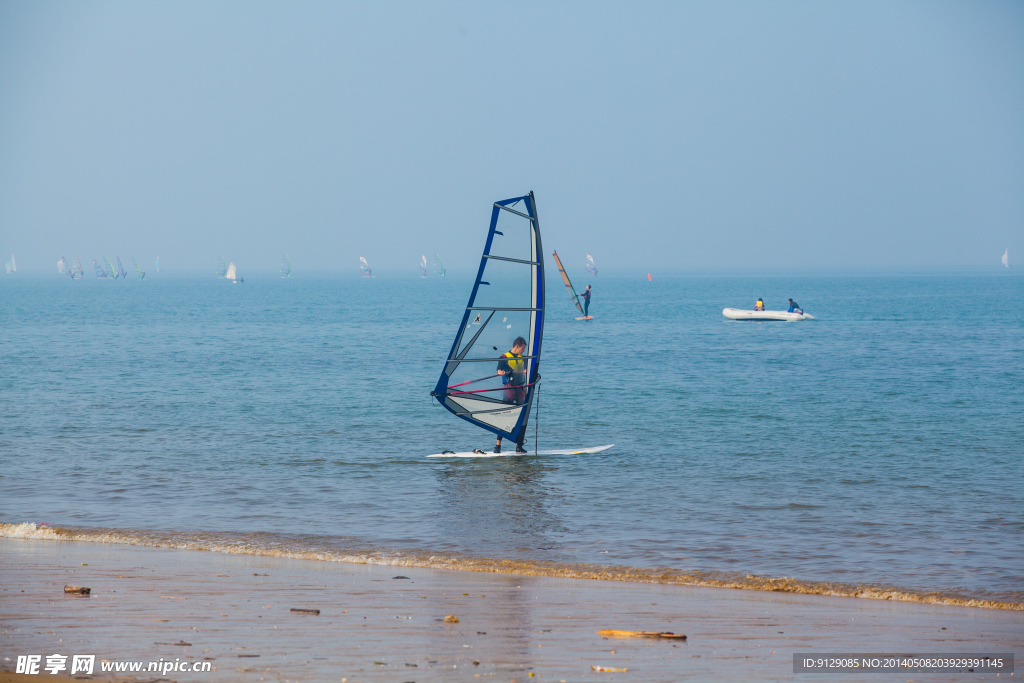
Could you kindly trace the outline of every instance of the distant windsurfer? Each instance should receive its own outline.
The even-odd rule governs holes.
[[[763,298],[759,297],[755,305],[754,311],[764,311],[765,309],[765,305],[763,301]]]
[[[521,357],[526,347],[526,340],[520,336],[513,341],[512,349],[502,355],[497,367],[497,374],[501,376],[504,387],[504,396],[505,400],[516,405],[521,405],[525,401],[527,380],[526,375],[526,361]],[[523,442],[525,438],[525,431],[524,429],[516,443],[516,453],[525,453]],[[498,435],[494,453],[501,453],[502,437]]]
[[[788,312],[792,313],[795,312],[799,314],[803,313],[802,309],[799,306],[792,298],[788,298],[789,305]]]
[[[584,317],[587,317],[589,315],[588,311],[591,298],[591,287],[588,283],[586,289],[582,295],[584,302]]]

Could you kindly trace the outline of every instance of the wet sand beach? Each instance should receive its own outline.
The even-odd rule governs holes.
[[[1024,613],[1013,611],[766,592],[367,565],[85,543],[0,538],[1,680],[40,680],[12,675],[18,654],[96,654],[97,660],[211,662],[210,673],[137,674],[138,680],[216,681],[337,680],[357,681],[526,680],[558,681],[793,680],[794,652],[839,653],[897,652],[914,653],[1014,652],[1024,646]],[[688,640],[608,639],[596,634],[601,629],[686,633]],[[899,675],[900,680],[957,680],[955,675]],[[65,584],[92,588],[90,597],[65,596]],[[972,680],[996,680],[996,675],[973,674]],[[592,666],[627,670],[623,672],[596,672]],[[291,610],[319,610],[318,616]]]

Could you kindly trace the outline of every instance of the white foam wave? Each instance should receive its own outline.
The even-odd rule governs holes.
[[[1024,600],[1017,596],[982,596],[940,592],[927,592],[882,585],[809,582],[787,577],[770,577],[733,575],[717,572],[668,570],[613,566],[544,562],[525,560],[466,557],[454,554],[442,555],[409,549],[355,548],[328,549],[310,546],[309,541],[261,534],[223,533],[187,533],[171,531],[88,528],[62,528],[32,523],[9,524],[0,522],[0,538],[106,543],[194,551],[202,551],[329,562],[394,566],[612,581],[620,581],[796,593],[1009,610],[1024,611]]]

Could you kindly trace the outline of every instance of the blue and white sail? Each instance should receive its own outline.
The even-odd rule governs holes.
[[[57,263],[58,274],[66,274],[68,270],[67,262],[64,256],[62,256]]]
[[[422,279],[427,277],[427,259],[425,255],[422,255],[420,264],[421,274]]]
[[[98,278],[102,278],[104,279],[108,278],[108,275],[103,268],[96,259],[93,259],[93,263],[95,272]]]
[[[596,277],[597,273],[596,265],[591,254],[588,253],[586,256],[586,272]]]
[[[83,270],[79,258],[75,256],[72,267],[69,270],[69,274],[72,280],[77,279],[81,280],[83,276]]]
[[[543,251],[534,195],[532,193],[494,203],[482,259],[459,330],[432,395],[448,410],[460,418],[505,438],[518,440],[525,432],[537,386],[543,327],[545,293]],[[498,365],[519,336],[527,342],[521,357],[524,383],[518,385],[502,384],[504,377],[496,373]]]
[[[359,256],[360,266],[360,271],[363,277],[372,277],[372,270],[364,256]]]

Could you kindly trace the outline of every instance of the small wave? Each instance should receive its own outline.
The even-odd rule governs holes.
[[[475,558],[452,553],[438,553],[422,550],[367,547],[348,547],[324,547],[324,539],[309,537],[295,538],[263,533],[195,532],[58,527],[28,522],[18,524],[0,523],[0,538],[107,543],[184,550],[190,550],[320,561],[567,578],[723,588],[820,595],[1005,610],[1024,611],[1024,597],[1014,593],[1009,600],[945,591],[925,591],[882,585],[805,581],[789,577],[769,577],[706,571],[685,571],[667,568],[642,568],[495,558]]]
[[[741,504],[736,506],[738,509],[754,511],[767,511],[790,510],[803,510],[818,509],[824,507],[823,505],[795,503],[783,503],[774,505],[747,505]]]

